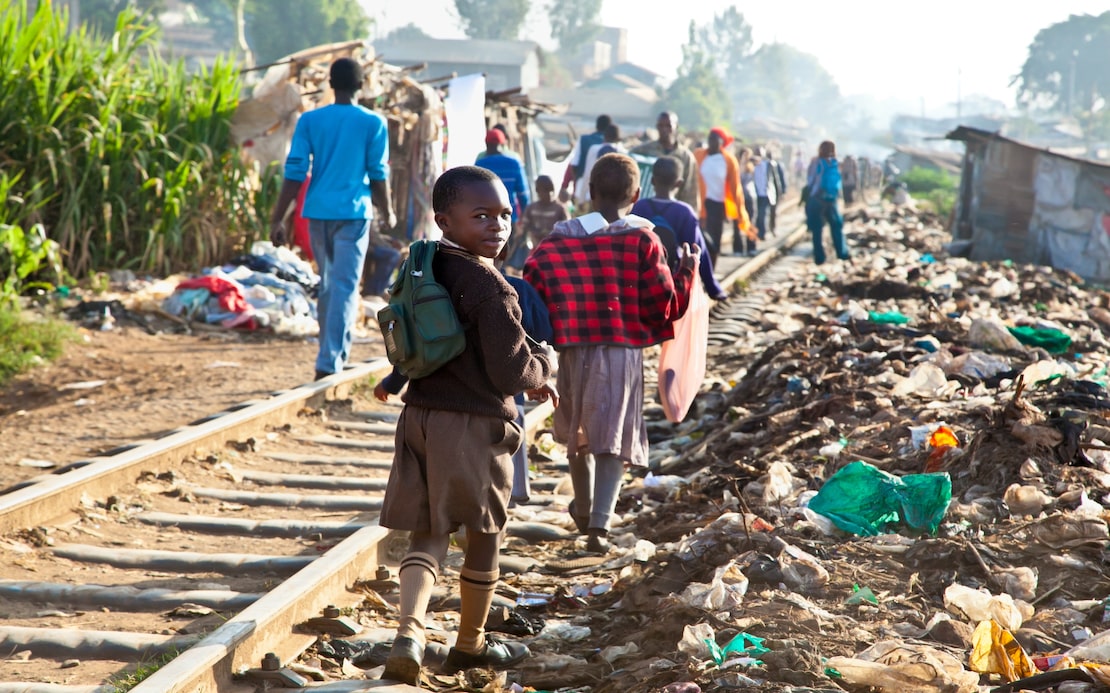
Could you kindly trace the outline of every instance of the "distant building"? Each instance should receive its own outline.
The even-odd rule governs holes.
[[[575,55],[559,55],[563,64],[578,81],[594,79],[614,66],[626,62],[628,39],[627,29],[616,27],[602,27],[593,40],[583,45]]]
[[[599,77],[623,77],[633,80],[638,83],[654,89],[662,89],[664,85],[664,80],[663,76],[646,68],[627,61],[622,61],[612,66],[603,72]]]
[[[413,78],[419,81],[467,74],[484,73],[488,90],[497,92],[520,87],[523,93],[529,93],[539,85],[540,65],[539,45],[530,41],[413,38],[394,40],[381,39],[373,42],[373,47],[380,58],[390,64],[406,67],[424,64],[423,68],[412,72]]]

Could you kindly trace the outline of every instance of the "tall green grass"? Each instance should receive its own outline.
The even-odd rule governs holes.
[[[79,277],[103,268],[127,268],[160,273],[192,269],[222,261],[234,249],[251,241],[264,230],[258,178],[241,160],[229,136],[230,118],[239,102],[240,86],[237,69],[226,60],[198,74],[188,74],[182,62],[167,62],[155,51],[157,30],[132,12],[121,13],[112,36],[99,36],[82,29],[69,33],[67,17],[44,1],[31,16],[20,2],[0,14],[0,170],[12,171],[13,195],[25,201],[0,221],[27,229],[39,223],[60,247],[67,271]]]

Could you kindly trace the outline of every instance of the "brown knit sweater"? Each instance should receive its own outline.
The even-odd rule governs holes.
[[[552,363],[541,351],[534,352],[525,339],[525,333],[521,325],[521,312],[516,292],[495,269],[470,253],[440,244],[433,261],[433,270],[436,281],[443,285],[451,295],[459,319],[466,327],[466,348],[458,357],[425,378],[411,380],[402,399],[405,403],[425,408],[456,411],[498,417],[510,421],[516,418],[515,394],[542,386],[551,375]]]

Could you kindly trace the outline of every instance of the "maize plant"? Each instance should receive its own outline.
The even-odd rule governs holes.
[[[39,224],[59,246],[67,271],[78,278],[102,269],[129,268],[158,274],[193,269],[220,262],[263,230],[258,176],[247,168],[230,138],[230,119],[239,102],[240,84],[237,68],[225,59],[198,73],[187,73],[183,62],[168,62],[156,52],[157,29],[129,10],[120,14],[112,36],[104,37],[81,28],[70,32],[66,16],[47,2],[29,15],[25,3],[13,3],[0,16],[0,168],[15,183],[7,198],[23,201],[4,212],[0,222],[27,229]]]

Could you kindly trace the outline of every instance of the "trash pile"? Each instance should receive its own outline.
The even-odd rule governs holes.
[[[206,268],[201,275],[179,282],[172,293],[161,302],[164,313],[191,321],[200,321],[228,328],[256,329],[271,328],[277,333],[302,335],[314,333],[317,328],[315,294],[319,279],[310,265],[289,249],[261,241],[254,244],[249,254],[238,256],[222,267]]]
[[[791,284],[767,289],[758,329],[738,330],[735,344],[711,347],[710,371],[723,376],[706,384],[684,423],[670,424],[659,406],[648,412],[654,469],[626,485],[618,508],[623,520],[609,536],[616,549],[604,557],[585,557],[567,533],[538,531],[551,524],[573,529],[563,505],[516,508],[517,528],[506,544],[499,619],[490,624],[526,641],[534,653],[518,671],[481,678],[434,677],[433,689],[696,693],[700,691],[1110,691],[1110,578],[1105,577],[1110,479],[1107,366],[1110,361],[1110,295],[1063,271],[1006,263],[974,263],[946,252],[948,237],[935,218],[904,210],[876,219],[859,213],[846,227],[856,255],[852,264],[806,268]],[[554,455],[547,436],[533,446],[533,459]],[[555,490],[557,500],[569,494],[569,483]]]
[[[639,496],[654,511],[635,518],[633,534],[658,545],[659,553],[626,592],[617,588],[623,620],[638,594],[653,627],[669,624],[672,647],[659,650],[655,676],[616,671],[591,690],[653,690],[684,679],[706,690],[860,689],[953,691],[1000,690],[1098,690],[1110,671],[1110,620],[1110,580],[1102,578],[1110,484],[1110,430],[1103,421],[1107,406],[1107,293],[1086,289],[1077,277],[1048,268],[976,263],[945,253],[946,234],[930,219],[913,215],[874,219],[859,215],[850,226],[856,261],[828,271],[811,265],[808,276],[773,291],[760,327],[710,357],[736,365],[733,377],[702,397],[699,421],[673,427],[680,449],[662,453],[660,473],[677,478],[664,501],[649,492]],[[680,625],[678,615],[691,606],[706,614]],[[654,429],[661,439],[668,425],[660,421]],[[706,444],[680,438],[701,433]]]
[[[215,330],[268,330],[277,334],[300,337],[314,335],[319,331],[316,319],[316,296],[319,280],[311,265],[287,248],[275,248],[270,242],[260,241],[253,245],[250,252],[233,258],[223,266],[206,268],[196,277],[172,276],[156,280],[138,278],[130,271],[124,270],[111,273],[111,284],[117,291],[102,295],[96,300],[84,300],[66,310],[68,317],[91,329],[110,330],[118,324],[135,325],[154,335],[158,318],[175,322],[187,330],[206,325]]]

